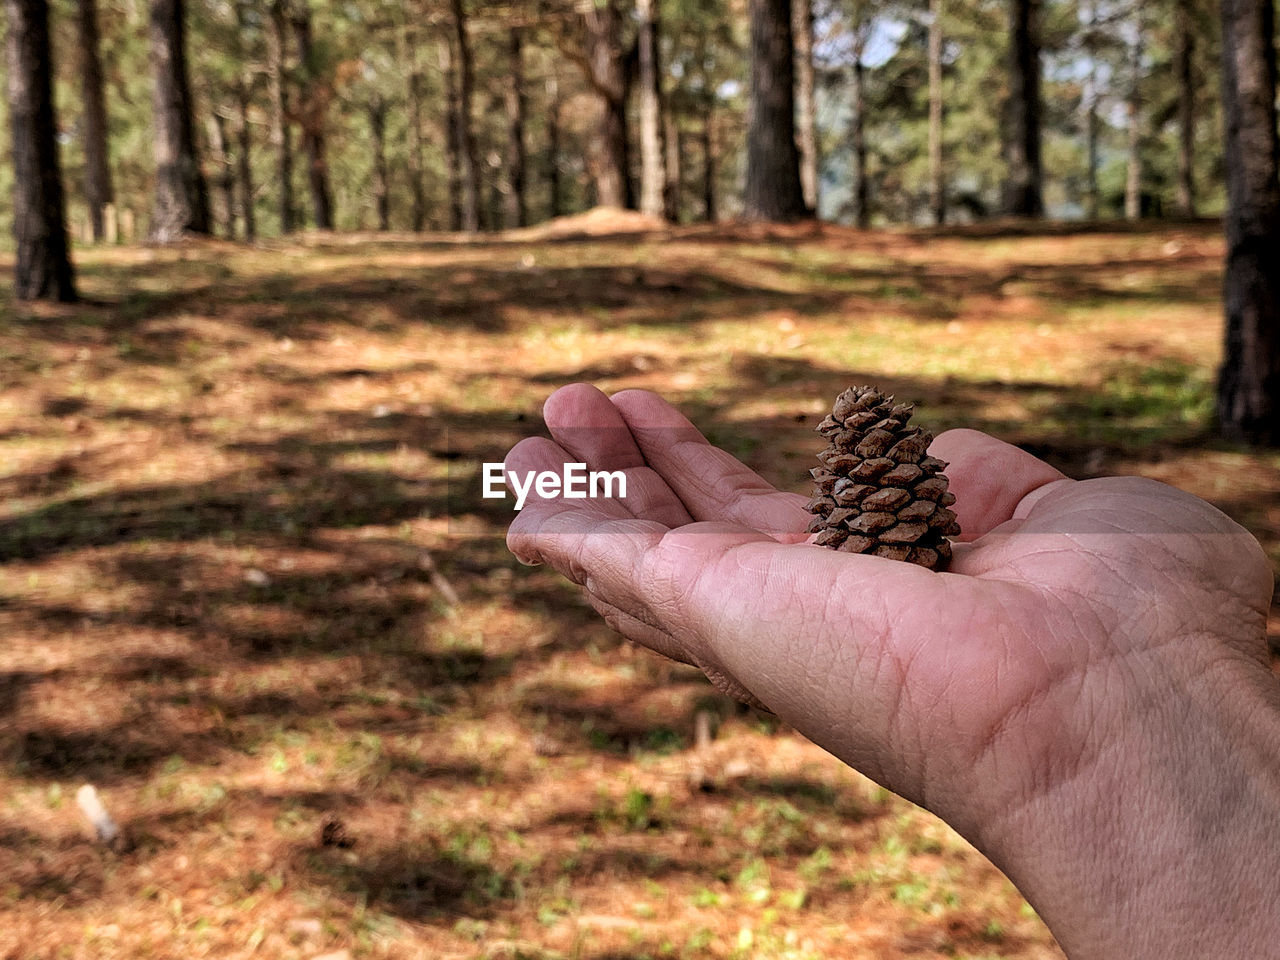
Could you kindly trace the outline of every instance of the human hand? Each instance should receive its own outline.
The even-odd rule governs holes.
[[[947,574],[881,558],[840,553],[805,543],[806,498],[777,491],[726,453],[711,446],[675,409],[653,394],[629,390],[612,397],[577,384],[554,393],[543,411],[553,438],[524,440],[506,458],[509,471],[558,470],[567,462],[626,472],[630,485],[625,500],[532,499],[512,524],[507,541],[522,560],[547,563],[580,584],[614,629],[665,655],[697,665],[724,691],[767,708],[863,774],[940,815],[1000,866],[1036,907],[1071,957],[1264,956],[1280,941],[1266,925],[1280,896],[1280,846],[1269,828],[1280,814],[1280,693],[1266,665],[1264,633],[1273,580],[1267,559],[1252,536],[1204,501],[1153,481],[1125,477],[1073,482],[1029,454],[973,430],[939,435],[929,452],[945,460],[964,535]]]

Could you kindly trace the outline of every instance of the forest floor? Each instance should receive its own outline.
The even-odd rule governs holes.
[[[650,230],[591,219],[485,242],[362,235],[243,247],[225,244],[80,250],[81,306],[5,308],[0,332],[0,958],[386,957],[617,960],[624,958],[1059,958],[1044,926],[995,868],[942,823],[855,774],[768,717],[734,706],[696,675],[621,642],[555,574],[516,565],[502,543],[510,505],[480,498],[479,466],[540,429],[540,403],[555,386],[577,380],[662,391],[712,437],[779,485],[800,491],[820,440],[810,431],[835,394],[851,383],[872,382],[920,405],[918,418],[934,428],[973,425],[1037,452],[1074,476],[1137,472],[1205,496],[1250,528],[1280,562],[1280,456],[1227,446],[1211,436],[1212,383],[1220,350],[1220,242],[1216,225],[1086,231],[855,232],[835,228]],[[129,838],[117,851],[90,841],[74,795],[91,782]],[[694,738],[697,714],[712,719],[709,744]]]

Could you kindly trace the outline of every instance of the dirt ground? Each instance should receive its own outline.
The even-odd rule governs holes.
[[[974,425],[1032,450],[1077,477],[1114,473],[1151,475],[1209,499],[1250,528],[1280,563],[1280,455],[1232,447],[1212,437],[1212,384],[1220,348],[1220,242],[1215,224],[1149,229],[868,233],[836,229],[657,228],[650,221],[589,219],[481,242],[402,236],[316,237],[250,249],[211,241],[173,249],[103,248],[79,253],[85,305],[8,308],[0,317],[0,813],[0,958],[643,958],[1060,958],[1045,927],[997,870],[945,825],[852,772],[771,719],[725,700],[698,676],[621,642],[553,573],[518,566],[502,544],[510,506],[480,498],[479,466],[540,429],[540,403],[558,385],[577,380],[662,391],[717,441],[781,486],[800,491],[820,441],[810,430],[839,389],[867,381],[915,401],[928,426]],[[75,799],[82,784],[93,784],[126,838],[110,849],[92,841]]]

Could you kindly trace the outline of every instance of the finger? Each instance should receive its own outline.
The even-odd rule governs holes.
[[[802,541],[809,519],[804,496],[781,492],[725,451],[712,446],[686,418],[662,398],[648,391],[626,390],[610,398],[629,427],[646,461],[662,476],[695,520],[743,524],[789,542]]]
[[[625,421],[606,395],[593,386],[579,383],[567,386],[553,393],[544,404],[544,419],[555,441],[578,461],[586,463],[591,470],[622,471],[628,480],[624,505],[633,515],[655,520],[668,526],[674,526],[690,522],[692,518],[666,482],[648,466]]]
[[[564,449],[585,461],[620,469],[644,466],[645,460],[622,416],[604,393],[591,384],[575,383],[558,389],[544,402],[543,417],[553,437]]]
[[[561,534],[592,529],[612,520],[633,519],[629,511],[613,498],[567,499],[560,497],[541,497],[536,482],[529,483],[529,478],[544,472],[562,473],[565,462],[573,462],[569,454],[551,440],[538,437],[525,439],[513,447],[505,459],[504,467],[510,486],[528,484],[527,498],[513,519],[507,535],[508,546],[518,558],[527,563],[542,562],[540,538],[552,536],[551,525]],[[561,570],[577,582],[582,582],[580,574]]]
[[[956,501],[952,509],[956,512],[962,532],[959,540],[972,541],[1012,518],[1022,501],[1049,483],[1066,479],[1061,472],[1031,454],[979,431],[968,429],[954,429],[940,434],[929,447],[929,454],[949,462],[945,472]]]

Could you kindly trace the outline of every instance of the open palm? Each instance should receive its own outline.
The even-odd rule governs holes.
[[[1046,849],[1071,847],[1098,830],[1160,831],[1188,814],[1175,794],[1182,720],[1222,698],[1225,683],[1268,683],[1263,638],[1273,579],[1264,554],[1250,535],[1204,501],[1156,482],[1127,477],[1073,482],[1027,453],[973,430],[940,435],[929,451],[945,460],[964,534],[948,574],[871,556],[838,553],[806,543],[805,497],[781,492],[703,438],[681,414],[654,394],[630,390],[610,398],[589,386],[558,390],[546,403],[545,418],[554,440],[526,439],[507,456],[508,470],[559,470],[565,462],[585,462],[591,470],[624,470],[629,480],[625,499],[533,499],[510,526],[509,545],[522,559],[547,562],[582,586],[612,627],[663,654],[697,665],[724,691],[765,707],[862,773],[939,814],[989,855],[1033,898],[1053,927],[1056,898],[1040,862]],[[1231,753],[1207,723],[1199,749]],[[1130,784],[1155,784],[1135,797]],[[1068,869],[1060,883],[1082,882]]]

